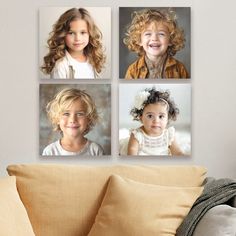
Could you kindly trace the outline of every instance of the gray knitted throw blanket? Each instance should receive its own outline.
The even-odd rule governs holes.
[[[213,207],[225,203],[233,197],[236,196],[236,181],[231,179],[217,179],[219,180],[212,179],[211,181],[207,182],[201,195],[195,202],[189,213],[184,220],[177,230],[176,236],[192,236],[195,229],[198,223],[207,211]]]

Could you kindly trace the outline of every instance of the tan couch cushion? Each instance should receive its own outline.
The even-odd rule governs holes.
[[[105,193],[109,177],[113,174],[117,174],[121,176],[145,183],[175,186],[201,186],[205,178],[206,169],[202,167],[186,166],[112,166],[96,167],[69,165],[12,165],[8,167],[9,174],[17,176],[17,185],[20,195],[29,215],[34,231],[37,236],[84,236],[88,234],[94,222],[97,213]]]
[[[147,235],[152,236],[156,235],[161,236],[175,236],[177,229],[189,211],[195,201],[200,195],[202,193],[203,187],[176,187],[156,185],[146,184],[122,178],[117,175],[112,175],[110,179],[104,199],[100,208],[94,224],[88,236],[118,236],[122,235],[127,236],[131,235],[140,236]]]
[[[0,235],[5,236],[33,236],[34,234],[33,230],[26,211],[19,197],[16,187],[16,178],[14,177],[7,177],[5,178],[1,178],[0,181]]]

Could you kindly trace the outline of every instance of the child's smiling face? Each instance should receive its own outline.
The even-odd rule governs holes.
[[[140,119],[143,124],[143,128],[146,134],[152,136],[158,136],[162,134],[167,125],[168,121],[168,111],[167,104],[166,104],[162,102],[157,102],[157,103],[146,105],[143,111],[142,117],[141,115]]]
[[[141,34],[141,39],[140,46],[142,46],[145,52],[147,57],[152,61],[154,61],[166,53],[167,50],[170,45],[170,37],[168,27],[162,23],[161,23],[154,21],[147,25],[147,26],[143,32]]]
[[[59,117],[59,119],[58,124],[63,134],[64,139],[65,138],[76,138],[84,136],[85,133],[88,128],[89,123],[89,119],[87,117],[86,112],[86,107],[84,103],[78,98],[69,106],[64,110],[63,111]]]
[[[65,38],[65,42],[67,47],[70,54],[77,53],[83,53],[84,48],[88,45],[89,41],[89,33],[87,23],[85,20],[80,19],[76,19],[76,20],[70,22],[70,29]]]

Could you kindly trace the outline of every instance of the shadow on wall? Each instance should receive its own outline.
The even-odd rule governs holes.
[[[106,84],[88,84],[90,85],[84,84],[42,84],[40,85],[39,118],[40,125],[39,130],[39,150],[40,156],[44,148],[49,144],[59,139],[61,136],[59,132],[53,130],[52,126],[49,120],[48,120],[45,108],[49,101],[53,99],[54,95],[60,91],[65,88],[74,88],[86,91],[92,98],[95,102],[100,118],[99,123],[85,136],[93,141],[100,144],[103,148],[106,156],[111,154],[111,90],[110,85]]]

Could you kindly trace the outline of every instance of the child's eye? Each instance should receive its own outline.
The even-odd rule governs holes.
[[[145,34],[144,32],[144,36],[151,36],[151,33],[150,32],[146,32]]]
[[[160,119],[164,119],[166,117],[164,115],[160,115],[159,117]]]
[[[159,32],[158,35],[162,37],[165,37],[167,35],[163,32]]]
[[[67,33],[70,35],[74,35],[75,33],[71,31]]]
[[[147,119],[153,119],[155,117],[151,114],[148,114],[146,115]]]
[[[86,31],[82,31],[81,34],[83,35],[88,33]]]
[[[83,112],[78,112],[77,115],[77,117],[85,117],[86,114]]]
[[[70,114],[67,112],[65,112],[61,115],[65,116],[69,116]]]

